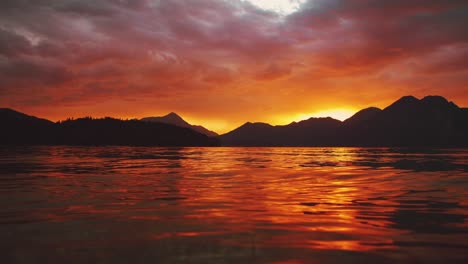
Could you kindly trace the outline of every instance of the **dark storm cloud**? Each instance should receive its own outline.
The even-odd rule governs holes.
[[[346,66],[377,69],[388,64],[412,57],[422,56],[448,45],[454,45],[468,42],[467,14],[468,10],[466,2],[459,1],[352,1],[310,1],[310,7],[306,7],[289,18],[289,26],[301,27],[303,32],[309,30],[316,32],[312,36],[325,44],[319,48],[323,53],[319,54],[321,63],[346,70]]]
[[[25,54],[29,53],[31,48],[29,43],[26,38],[23,37],[12,32],[2,29],[0,29],[0,54],[7,57],[13,57],[18,55],[19,54]]]
[[[2,0],[0,4],[0,94],[10,94],[8,101],[12,106],[26,101],[27,92],[17,92],[18,89],[35,91],[39,89],[59,104],[63,101],[80,103],[108,97],[147,97],[151,95],[172,94],[192,96],[194,90],[208,98],[217,88],[224,94],[236,93],[240,85],[249,86],[251,96],[256,96],[256,82],[268,83],[287,79],[302,80],[302,84],[296,83],[289,88],[304,86],[312,87],[315,80],[333,77],[360,77],[379,74],[396,78],[411,64],[417,65],[410,70],[420,80],[422,75],[434,76],[467,69],[466,51],[468,43],[467,1],[436,1],[316,0],[310,0],[295,13],[285,16],[260,9],[245,1],[203,0],[141,0],[135,1],[125,0]],[[467,78],[458,78],[454,89],[460,90],[468,84]]]

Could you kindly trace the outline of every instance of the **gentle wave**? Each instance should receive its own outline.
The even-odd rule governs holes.
[[[374,148],[172,148],[126,147],[14,147],[0,149],[0,229],[3,258],[8,263],[54,262],[65,261],[74,263],[91,262],[116,263],[136,262],[245,263],[340,263],[344,262],[421,263],[463,263],[468,257],[468,150],[460,149],[437,150]]]

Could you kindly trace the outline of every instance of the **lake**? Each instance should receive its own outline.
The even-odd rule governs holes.
[[[143,147],[1,147],[0,152],[0,241],[2,263],[380,263],[466,263],[468,256],[468,149],[431,150],[423,149],[359,148],[165,148]]]

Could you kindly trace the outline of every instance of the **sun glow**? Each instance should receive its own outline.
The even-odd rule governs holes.
[[[260,8],[268,11],[272,11],[280,14],[287,15],[292,13],[298,10],[304,2],[307,2],[304,0],[243,0],[241,1],[246,1]]]

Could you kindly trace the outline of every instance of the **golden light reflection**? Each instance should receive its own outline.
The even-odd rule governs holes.
[[[263,159],[246,158],[243,152],[235,148],[218,148],[216,153],[210,154],[219,158],[217,163],[202,163],[184,159],[180,161],[183,167],[198,171],[219,171],[219,177],[212,173],[200,188],[194,201],[204,204],[211,204],[210,208],[201,208],[186,218],[191,219],[215,219],[229,224],[233,232],[245,232],[258,228],[273,232],[278,229],[290,233],[286,235],[275,235],[255,246],[262,247],[290,247],[363,251],[379,247],[385,243],[391,244],[388,240],[393,231],[368,227],[389,225],[385,218],[379,219],[375,218],[365,221],[359,220],[360,215],[367,212],[368,208],[361,206],[358,201],[366,201],[377,194],[365,182],[368,178],[360,168],[351,166],[340,166],[358,159],[355,148],[344,148],[328,149],[324,148],[280,149],[251,148],[249,156],[262,155]],[[186,178],[179,181],[179,186],[189,186],[192,182]],[[385,212],[386,208],[372,207],[372,213]],[[309,164],[317,167],[301,166],[289,167],[292,164]],[[279,152],[272,156],[268,155],[273,150]],[[230,176],[221,176],[228,171]],[[363,182],[358,180],[363,173]],[[188,197],[191,193],[184,193]],[[264,227],[262,223],[268,223]]]
[[[335,250],[358,251],[367,251],[375,249],[375,245],[369,244],[368,245],[364,244],[360,241],[347,240],[327,241],[322,241],[312,240],[307,242],[310,248],[328,250]],[[380,248],[385,248],[387,249],[396,247],[392,245],[392,241],[390,240],[385,243],[387,245],[380,245]]]
[[[464,192],[463,186],[456,185],[446,189],[451,192],[441,192],[432,185],[440,175],[433,172],[424,174],[426,182],[414,177],[414,172],[406,174],[389,166],[398,156],[392,153],[381,158],[384,149],[363,150],[356,148],[136,148],[116,147],[110,151],[106,148],[71,148],[67,150],[51,148],[44,163],[52,164],[41,183],[49,183],[41,189],[41,196],[54,201],[58,207],[34,212],[34,218],[55,222],[66,222],[71,220],[93,218],[114,220],[142,225],[142,237],[152,240],[179,241],[209,240],[227,247],[250,247],[255,248],[316,250],[371,251],[398,247],[398,241],[412,239],[407,233],[413,228],[422,228],[405,218],[411,208],[410,216],[425,217],[425,210],[437,208],[443,217],[445,196]],[[377,169],[355,164],[364,158],[375,162],[377,158],[386,163],[385,167]],[[465,208],[453,206],[451,214],[465,214]],[[466,228],[464,222],[453,222],[450,228]],[[435,202],[429,201],[428,195],[438,198]],[[437,229],[437,221],[429,227]],[[404,200],[405,196],[411,195],[411,200]]]

